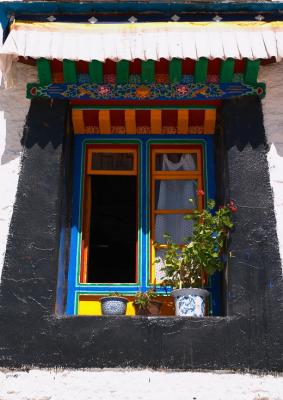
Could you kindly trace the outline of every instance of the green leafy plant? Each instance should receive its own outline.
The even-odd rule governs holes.
[[[133,302],[135,305],[141,309],[145,310],[147,309],[150,302],[152,300],[157,296],[155,289],[156,288],[152,288],[145,292],[140,292],[142,291],[137,292]]]
[[[173,242],[170,234],[164,234],[166,245],[165,253],[163,259],[163,268],[161,269],[164,274],[163,283],[166,287],[168,285],[174,288],[193,287],[203,287],[207,275],[212,275],[217,271],[223,270],[227,260],[227,245],[229,233],[233,226],[232,217],[232,213],[237,211],[237,207],[233,201],[215,210],[215,201],[210,199],[207,203],[207,209],[202,210],[194,209],[191,214],[186,215],[184,218],[194,222],[192,235],[184,240],[184,245],[180,245]],[[204,191],[198,191],[197,195],[204,195]],[[156,263],[160,263],[160,258],[156,258]]]

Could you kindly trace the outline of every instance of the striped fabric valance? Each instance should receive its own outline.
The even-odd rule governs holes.
[[[75,134],[182,134],[211,134],[215,133],[216,108],[210,108],[204,109],[133,109],[117,110],[103,109],[91,110],[93,109],[73,108],[72,113],[73,130]]]
[[[107,59],[116,61],[137,59],[146,60],[152,60],[180,58],[189,58],[194,60],[204,57],[210,59],[218,58],[223,59],[231,58],[238,59],[246,58],[251,59],[265,59],[274,57],[279,61],[283,55],[283,22],[274,22],[253,21],[249,22],[177,22],[109,24],[101,24],[18,22],[13,23],[10,33],[0,51],[0,68],[5,76],[10,71],[12,62],[19,56],[37,58],[79,60],[89,61],[98,60],[103,62]]]

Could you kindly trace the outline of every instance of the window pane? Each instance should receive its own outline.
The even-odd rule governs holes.
[[[189,220],[185,220],[183,214],[168,214],[164,215],[155,215],[155,240],[157,243],[164,244],[165,240],[163,236],[165,234],[170,234],[174,243],[181,244],[183,243],[184,239],[192,234],[193,222]]]
[[[155,159],[156,163],[156,171],[193,171],[197,170],[197,153],[179,153],[167,153],[157,154]]]
[[[134,162],[134,158],[132,153],[92,153],[92,169],[95,170],[127,170],[125,171],[133,170]]]
[[[197,197],[196,193],[197,187],[197,180],[155,180],[155,210],[172,210],[191,209],[197,207]],[[193,202],[188,200],[192,198]]]
[[[137,236],[137,176],[102,175],[93,175],[91,178],[91,192],[92,198],[89,253],[88,278],[88,282],[97,283],[133,283],[136,279],[136,262],[137,258],[136,254],[137,248],[136,244]]]

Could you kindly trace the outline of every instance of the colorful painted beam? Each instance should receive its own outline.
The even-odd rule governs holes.
[[[146,85],[134,84],[126,84],[125,85],[85,83],[79,84],[55,84],[43,85],[35,83],[29,83],[27,86],[27,98],[31,99],[36,98],[44,98],[92,100],[218,100],[243,96],[256,95],[261,98],[265,96],[265,83],[246,84],[242,83],[223,83],[217,84],[213,83],[209,84],[205,83],[177,84],[150,84]]]

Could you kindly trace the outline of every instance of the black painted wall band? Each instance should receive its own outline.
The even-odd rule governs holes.
[[[62,194],[64,190],[63,172],[64,140],[68,104],[60,101],[32,100],[25,133],[21,173],[11,225],[1,286],[0,303],[0,366],[23,368],[35,366],[83,368],[92,367],[140,367],[186,369],[221,369],[275,371],[282,371],[283,365],[280,347],[283,343],[282,336],[282,306],[283,302],[282,274],[278,248],[272,193],[270,188],[265,139],[260,101],[256,98],[239,99],[224,102],[219,121],[222,132],[218,156],[223,159],[218,165],[224,170],[219,173],[229,184],[222,192],[222,196],[235,198],[239,207],[231,244],[231,249],[234,255],[229,264],[226,282],[226,302],[227,316],[190,319],[179,317],[75,317],[69,318],[56,316],[54,312],[59,254],[59,234],[62,223]]]

